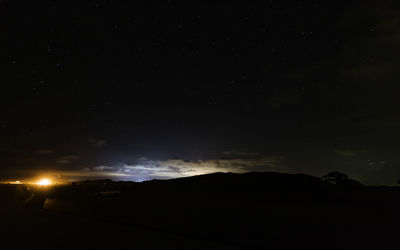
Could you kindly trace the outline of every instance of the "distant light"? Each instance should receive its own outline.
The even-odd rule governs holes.
[[[12,182],[7,182],[7,184],[16,184],[14,185],[23,184],[19,181],[10,181]]]
[[[46,186],[51,185],[51,181],[48,179],[42,179],[36,183],[38,184],[36,185],[42,186]]]

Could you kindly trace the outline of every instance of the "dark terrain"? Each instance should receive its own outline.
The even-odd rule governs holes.
[[[400,187],[370,187],[364,186],[353,180],[341,180],[327,181],[319,178],[301,174],[295,175],[272,173],[222,174],[212,174],[165,181],[157,180],[140,183],[126,182],[115,182],[108,180],[79,182],[61,186],[41,187],[18,185],[4,185],[0,187],[1,235],[2,241],[0,249],[398,249],[398,243],[400,219],[399,212]]]

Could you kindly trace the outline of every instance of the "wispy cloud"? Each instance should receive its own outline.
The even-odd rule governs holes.
[[[49,149],[42,149],[40,150],[36,150],[35,153],[37,154],[44,155],[53,154],[54,152],[53,150]]]
[[[226,151],[222,152],[222,155],[227,156],[233,156],[238,157],[236,156],[248,157],[252,157],[259,156],[259,153],[247,151],[242,151],[233,150],[229,151]]]
[[[91,145],[95,147],[100,148],[107,146],[107,141],[104,139],[90,139],[89,141]]]
[[[187,161],[177,158],[165,160],[154,160],[146,158],[140,158],[136,164],[119,163],[114,166],[109,166],[103,165],[85,169],[80,171],[65,173],[70,176],[83,177],[102,177],[106,178],[110,177],[114,177],[118,179],[138,181],[136,180],[145,180],[157,178],[164,179],[175,178],[207,174],[217,172],[224,172],[243,173],[251,171],[268,171],[279,170],[277,166],[281,163],[282,157],[276,156],[268,157],[254,156],[246,158],[235,157],[231,158],[215,159],[192,161]]]
[[[342,72],[343,77],[361,80],[360,83],[364,86],[367,84],[378,84],[380,86],[397,84],[397,80],[400,75],[398,69],[398,63],[394,58],[400,54],[400,48],[398,45],[400,41],[400,30],[398,29],[400,22],[399,13],[400,15],[400,9],[394,5],[394,1],[390,0],[374,1],[361,1],[359,5],[355,5],[344,19],[344,25],[349,29],[355,30],[369,23],[368,32],[368,36],[354,36],[353,40],[346,46],[349,50],[344,52],[345,59],[353,64]],[[361,9],[366,11],[355,11]]]
[[[68,156],[63,156],[59,158],[58,157],[57,163],[62,164],[69,164],[74,162],[80,159],[80,157],[75,155],[66,155]]]
[[[360,153],[358,152],[346,150],[334,150],[334,151],[337,155],[351,157],[357,156]]]
[[[99,167],[94,167],[93,170],[98,171],[111,171],[116,169],[114,167],[104,166],[97,166]]]

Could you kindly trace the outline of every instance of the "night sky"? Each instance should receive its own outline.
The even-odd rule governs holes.
[[[0,0],[1,43],[0,136],[0,179],[30,178],[41,173],[52,173],[68,180],[98,178],[139,181],[157,178],[170,178],[215,172],[275,171],[289,173],[304,173],[321,176],[336,169],[366,184],[395,184],[400,177],[400,101],[398,88],[400,77],[400,5],[395,1],[276,1],[173,1],[66,1],[52,0],[34,1]]]

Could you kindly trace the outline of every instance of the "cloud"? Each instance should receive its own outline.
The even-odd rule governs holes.
[[[351,151],[345,150],[334,150],[335,153],[342,156],[353,157],[358,155],[358,152]]]
[[[351,33],[353,33],[352,38],[346,45],[346,49],[343,53],[343,64],[347,66],[341,73],[341,77],[347,80],[357,80],[364,87],[369,84],[376,89],[376,83],[380,86],[396,86],[400,76],[397,59],[400,54],[400,32],[399,28],[400,22],[400,6],[391,0],[384,0],[380,1],[364,1],[350,10],[348,14],[344,17],[343,26]]]
[[[62,164],[69,164],[74,162],[80,159],[80,157],[75,155],[66,155],[68,156],[63,156],[59,158],[58,157],[57,163]]]
[[[342,38],[343,50],[338,56],[338,61],[332,66],[337,71],[336,86],[342,86],[341,99],[338,103],[339,108],[341,103],[346,104],[342,110],[361,115],[358,117],[350,116],[346,118],[346,123],[351,124],[352,128],[367,137],[371,143],[378,145],[377,141],[389,136],[393,140],[398,140],[400,136],[399,130],[400,126],[400,110],[395,108],[400,104],[398,96],[398,83],[400,79],[400,72],[398,68],[398,59],[400,55],[400,4],[393,0],[383,0],[379,1],[365,0],[354,5],[343,18],[341,27],[348,36]]]
[[[42,149],[40,150],[36,150],[35,153],[37,154],[44,155],[53,154],[54,152],[53,150],[47,149]]]
[[[118,180],[122,179],[123,180],[135,180],[132,176],[125,174],[122,172],[110,172],[112,171],[107,172],[97,171],[93,171],[87,168],[86,168],[79,171],[62,171],[58,173],[62,178],[62,179],[66,179],[67,181],[76,180],[87,179],[91,179],[95,178],[97,179],[112,178]]]
[[[115,170],[115,169],[114,167],[104,166],[97,166],[99,167],[94,167],[93,170],[98,171],[108,171]]]
[[[245,154],[248,155],[253,155],[253,157],[236,157],[220,159],[215,159],[192,161],[187,161],[176,158],[165,160],[154,160],[146,158],[140,158],[136,164],[119,163],[113,166],[102,165],[91,168],[85,168],[80,171],[63,173],[67,176],[102,178],[114,178],[120,180],[126,180],[139,181],[153,179],[165,179],[185,177],[220,172],[224,172],[243,173],[251,171],[267,171],[278,170],[278,166],[283,158],[278,156],[268,157],[256,156],[256,154]],[[76,158],[69,156],[62,159],[64,161],[70,161]]]
[[[99,148],[101,148],[107,146],[107,141],[104,139],[90,139],[89,142],[90,142],[92,146]]]
[[[226,151],[222,152],[222,155],[227,156],[237,156],[248,157],[252,157],[259,156],[259,154],[255,152],[243,151],[239,151],[233,150],[231,151]]]

